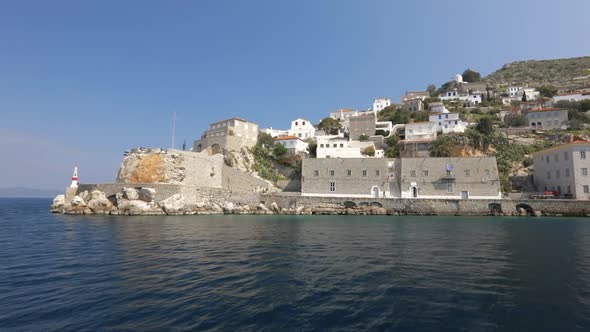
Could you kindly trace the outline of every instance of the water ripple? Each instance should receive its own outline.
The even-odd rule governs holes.
[[[590,226],[584,219],[462,218],[292,216],[90,217],[51,215],[46,212],[49,200],[0,200],[0,330],[67,331],[177,330],[246,331],[310,330],[487,331],[559,331],[590,330]]]

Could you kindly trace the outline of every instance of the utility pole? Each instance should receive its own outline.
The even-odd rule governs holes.
[[[173,120],[172,137],[172,143],[171,148],[174,149],[175,145],[175,124],[176,116],[176,112],[173,112]]]

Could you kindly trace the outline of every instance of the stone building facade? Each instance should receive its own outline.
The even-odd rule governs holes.
[[[538,191],[554,191],[563,196],[585,200],[590,199],[590,177],[589,173],[590,167],[590,142],[575,142],[570,144],[561,145],[533,153],[534,173],[533,179]]]
[[[473,157],[471,158],[402,158],[401,167],[400,186],[401,198],[433,198],[456,199],[490,199],[501,198],[499,174],[495,157]]]
[[[302,196],[361,197],[384,198],[462,199],[501,199],[499,175],[495,157],[477,157],[475,158],[424,158],[378,159],[359,158],[355,159],[307,159],[303,161],[302,180]]]
[[[349,135],[351,140],[358,140],[361,135],[371,136],[375,135],[376,127],[376,115],[373,113],[366,115],[361,115],[349,118]]]
[[[526,115],[529,125],[535,129],[541,129],[545,130],[554,129],[559,129],[566,128],[568,123],[568,111],[564,109],[554,108],[543,108],[541,109],[534,109],[527,112]]]
[[[209,129],[202,135],[200,139],[194,142],[192,151],[196,152],[200,152],[204,150],[210,150],[211,154],[221,153],[224,149],[230,151],[238,151],[243,147],[252,147],[257,143],[258,135],[258,125],[239,118],[232,118],[210,124]]]
[[[307,159],[303,160],[302,172],[302,196],[360,197],[373,197],[377,198],[398,196],[399,194],[395,180],[395,175],[399,170],[399,159],[371,158],[347,158],[345,159]]]

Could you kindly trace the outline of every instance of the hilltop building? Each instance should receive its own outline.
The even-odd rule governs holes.
[[[387,133],[391,132],[393,126],[390,121],[377,121],[377,117],[376,113],[372,112],[359,112],[357,116],[350,117],[348,120],[349,121],[348,132],[351,140],[358,140],[363,135],[370,137],[376,135],[376,131],[380,130]]]
[[[288,135],[288,130],[272,129],[274,128],[270,127],[268,128],[260,129],[261,134],[262,133],[269,134],[271,137],[286,136]]]
[[[349,127],[349,120],[351,117],[358,116],[359,112],[351,109],[340,109],[334,112],[331,112],[329,116],[334,119],[338,120],[341,124],[344,131],[348,131]]]
[[[379,112],[385,108],[391,105],[391,100],[388,98],[377,98],[375,99],[374,100],[372,110],[376,112]]]
[[[408,110],[412,112],[424,111],[425,109],[424,101],[423,100],[419,98],[414,98],[416,99],[409,99],[402,102],[402,109],[404,109]]]
[[[303,119],[299,118],[291,121],[291,127],[288,131],[288,135],[297,137],[304,140],[310,138],[314,138],[316,129],[311,123],[310,121]]]
[[[554,191],[561,195],[581,200],[586,200],[590,199],[590,176],[588,172],[590,168],[590,142],[576,142],[569,144],[561,145],[533,153],[534,176],[533,179],[538,191]]]
[[[428,98],[430,97],[430,93],[427,91],[407,91],[404,95],[400,97],[400,101],[402,104],[406,101],[414,99],[419,99],[423,101]]]
[[[254,123],[235,117],[210,124],[209,129],[202,135],[200,139],[195,141],[193,145],[193,151],[198,152],[209,149],[211,154],[221,153],[223,150],[234,151],[238,151],[243,147],[252,147],[257,144],[258,132],[258,125]]]
[[[580,91],[559,94],[551,98],[551,105],[555,105],[557,102],[562,101],[578,102],[584,100],[590,100],[590,92],[580,90]]]

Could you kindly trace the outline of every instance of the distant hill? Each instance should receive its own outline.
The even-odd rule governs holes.
[[[517,61],[505,65],[500,69],[482,79],[482,81],[491,84],[514,84],[529,83],[533,85],[537,84],[552,83],[565,83],[575,81],[590,81],[590,55],[583,57],[546,60],[539,60]]]
[[[63,193],[58,190],[36,189],[32,188],[16,187],[10,188],[0,188],[0,198],[53,198],[57,195]]]

